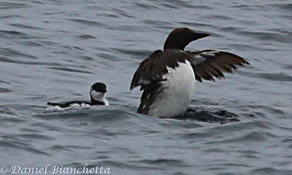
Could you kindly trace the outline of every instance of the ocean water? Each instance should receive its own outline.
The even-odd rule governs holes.
[[[168,1],[121,1],[33,0],[0,0],[0,174],[78,174],[146,175],[150,174],[165,175],[242,175],[250,174],[269,175],[292,175],[292,88],[292,1],[214,1],[192,1],[188,0]],[[226,79],[210,82],[198,83],[189,110],[180,119],[159,119],[135,113],[142,93],[137,89],[129,92],[130,81],[139,63],[155,50],[161,49],[169,32],[176,27],[188,27],[194,30],[209,33],[210,37],[192,43],[186,48],[190,50],[209,49],[225,50],[240,55],[250,62],[249,66],[240,68],[232,74],[226,74]],[[76,109],[64,111],[46,111],[46,103],[73,100],[89,100],[89,87],[98,80],[107,84],[110,107],[95,107],[88,109]],[[77,172],[69,171],[75,168],[83,171]],[[91,173],[91,168],[99,169]]]

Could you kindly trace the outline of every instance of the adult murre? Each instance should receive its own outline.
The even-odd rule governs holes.
[[[203,79],[213,81],[215,76],[217,79],[224,78],[223,72],[232,73],[232,69],[236,69],[236,65],[242,66],[249,63],[239,56],[228,52],[211,50],[195,51],[184,51],[184,48],[192,41],[209,36],[209,34],[195,32],[187,28],[176,28],[168,36],[164,44],[164,50],[155,50],[149,57],[142,61],[135,73],[132,80],[130,89],[141,86],[140,90],[143,91],[138,109],[138,113],[158,117],[174,117],[185,112],[190,104],[195,85],[196,80],[202,82]]]
[[[106,85],[103,83],[97,82],[91,86],[90,92],[91,102],[83,101],[73,101],[62,103],[55,103],[47,102],[48,108],[49,109],[59,109],[57,110],[65,109],[69,109],[73,107],[80,107],[85,108],[96,105],[100,105],[109,106],[109,104],[106,98],[105,99],[105,94],[107,91]]]

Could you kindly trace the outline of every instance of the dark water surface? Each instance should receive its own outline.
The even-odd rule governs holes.
[[[13,166],[41,168],[47,166],[80,167],[84,166],[110,168],[110,174],[145,175],[151,174],[168,175],[244,175],[248,174],[279,175],[292,175],[292,169],[292,52],[292,1],[220,1],[116,1],[38,0],[0,0],[0,170],[2,174],[11,174]],[[168,33],[176,27],[188,27],[198,31],[210,33],[211,37],[190,44],[187,49],[215,49],[233,52],[247,59],[252,65],[240,69],[233,75],[227,75],[226,79],[213,82],[197,83],[190,110],[181,119],[158,119],[137,114],[136,110],[141,93],[137,90],[130,92],[129,85],[133,74],[140,62],[154,50],[161,49]],[[46,111],[46,102],[89,99],[88,89],[96,80],[106,83],[109,89],[108,96],[111,106],[107,108],[76,109],[62,112]]]

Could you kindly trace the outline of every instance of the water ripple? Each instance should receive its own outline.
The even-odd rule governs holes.
[[[266,1],[217,1],[212,2],[179,0],[175,1],[73,1],[55,0],[51,1],[29,0],[25,1],[9,0],[1,0],[0,5],[0,39],[0,124],[0,161],[12,164],[36,166],[42,164],[61,164],[65,167],[81,167],[85,165],[110,167],[113,174],[141,175],[145,174],[169,175],[216,174],[220,175],[271,174],[292,174],[291,163],[292,154],[288,151],[292,149],[291,130],[291,88],[292,75],[291,48],[292,37],[291,26],[291,2],[281,1],[270,2]],[[190,109],[183,115],[174,119],[159,119],[135,113],[142,93],[138,90],[129,92],[129,84],[138,64],[154,50],[161,47],[168,33],[175,27],[188,27],[198,31],[210,33],[213,37],[209,37],[190,44],[189,48],[225,50],[246,57],[251,65],[240,69],[233,74],[226,74],[226,79],[214,82],[197,83]],[[88,89],[92,82],[100,81],[107,84],[110,107],[99,106],[88,109],[77,109],[62,111],[46,111],[46,101],[64,101],[78,99],[88,99]]]
[[[0,2],[0,9],[4,9],[2,10],[9,9],[13,9],[26,8],[31,7],[27,5],[22,3],[8,2]]]
[[[37,149],[32,148],[28,146],[24,146],[24,144],[23,143],[15,144],[14,144],[10,142],[4,141],[0,141],[0,147],[5,150],[22,150],[26,152],[31,152],[29,153],[37,154],[45,156],[49,156],[51,155],[47,153],[39,150]]]

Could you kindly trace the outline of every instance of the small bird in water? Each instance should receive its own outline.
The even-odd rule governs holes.
[[[81,101],[73,101],[62,103],[55,103],[47,102],[48,108],[50,110],[55,109],[60,110],[69,109],[73,107],[78,107],[87,108],[96,105],[100,105],[109,106],[109,104],[106,98],[105,97],[105,93],[107,92],[106,85],[103,83],[97,82],[91,86],[90,92],[91,102]]]
[[[244,59],[239,56],[228,52],[211,50],[195,51],[185,51],[184,48],[191,42],[195,40],[207,37],[209,34],[196,32],[187,28],[176,28],[168,36],[164,44],[164,50],[155,50],[149,57],[142,61],[135,73],[132,80],[130,89],[140,86],[140,90],[143,91],[138,109],[138,113],[160,118],[167,117],[174,117],[183,114],[187,109],[190,103],[195,86],[196,80],[201,82],[204,80],[214,81],[214,77],[219,79],[224,78],[223,72],[232,73],[232,70],[238,68],[235,66],[243,66],[249,63]]]

